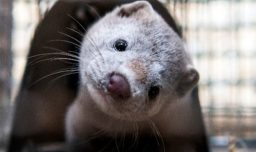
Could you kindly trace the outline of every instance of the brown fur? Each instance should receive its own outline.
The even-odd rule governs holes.
[[[135,60],[130,61],[129,67],[134,71],[134,74],[135,72],[137,77],[136,79],[142,82],[143,83],[147,82],[146,81],[147,76],[146,78],[146,76],[148,71],[147,70],[146,68],[141,61],[137,59],[138,60],[133,59]]]

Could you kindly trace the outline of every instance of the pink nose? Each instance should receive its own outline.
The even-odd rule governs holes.
[[[123,99],[128,99],[130,96],[130,88],[129,83],[128,83],[126,78],[123,75],[115,73],[112,73],[109,78],[109,82],[107,88],[108,91],[112,97]]]

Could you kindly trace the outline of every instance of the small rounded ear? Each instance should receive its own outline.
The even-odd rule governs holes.
[[[117,16],[124,17],[129,17],[133,16],[138,17],[146,17],[151,15],[153,11],[153,9],[150,3],[146,1],[137,1],[129,4],[125,4],[120,7],[120,9],[117,14],[119,15]]]
[[[188,67],[184,73],[183,72],[182,76],[179,81],[177,88],[177,93],[181,96],[185,95],[187,92],[188,91],[191,89],[198,83],[199,79],[199,75],[197,71],[197,70],[192,67]]]

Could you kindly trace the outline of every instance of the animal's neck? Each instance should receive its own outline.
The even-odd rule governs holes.
[[[79,109],[79,116],[86,117],[91,124],[95,126],[92,126],[99,129],[103,129],[108,132],[118,132],[122,133],[127,132],[132,132],[138,129],[147,131],[152,129],[152,127],[157,127],[161,132],[165,132],[169,128],[173,128],[170,126],[176,126],[180,124],[178,123],[185,124],[184,118],[186,118],[189,113],[182,113],[182,109],[187,108],[185,109],[190,109],[191,95],[191,90],[184,96],[180,98],[172,98],[174,99],[167,98],[162,100],[169,100],[165,106],[161,109],[159,113],[145,121],[139,121],[121,120],[109,115],[101,110],[95,101],[93,101],[87,90],[80,90],[80,92],[76,102],[80,103],[75,105],[79,106],[76,108]],[[171,122],[179,122],[174,124],[170,124],[170,119],[177,119],[179,120],[174,120]],[[86,118],[81,118],[84,119]]]

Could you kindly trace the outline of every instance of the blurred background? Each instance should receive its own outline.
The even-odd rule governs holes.
[[[193,58],[194,63],[200,74],[200,96],[202,109],[207,130],[213,152],[251,152],[256,151],[256,47],[256,0],[161,0],[183,29],[184,37],[187,47]],[[26,61],[26,57],[32,36],[35,28],[38,23],[43,17],[44,13],[53,5],[56,0],[0,0],[0,152],[4,150],[10,130],[12,108],[14,105],[14,99],[20,83]]]

